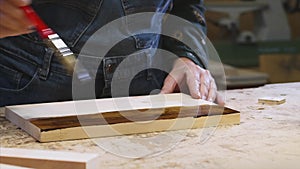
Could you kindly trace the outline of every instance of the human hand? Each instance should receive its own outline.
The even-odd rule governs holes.
[[[217,91],[217,87],[215,81],[208,70],[206,70],[195,64],[194,62],[187,58],[180,58],[176,60],[172,70],[166,78],[164,84],[162,88],[161,93],[165,94],[169,93],[178,92],[183,90],[187,87],[191,96],[196,99],[201,99],[206,100],[217,103],[222,106],[224,106],[224,100],[221,95]]]
[[[24,12],[20,8],[21,6],[25,6],[30,4],[32,2],[29,0],[0,0],[0,38],[2,38],[10,36],[15,36],[19,35],[33,32],[32,28],[33,24],[27,19]]]

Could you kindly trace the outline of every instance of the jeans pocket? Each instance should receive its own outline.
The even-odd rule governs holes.
[[[25,56],[25,54],[23,58],[21,54],[20,55],[9,50],[0,47],[0,89],[6,91],[20,91],[27,87],[31,82],[34,78],[37,72],[38,65],[31,61]]]
[[[0,89],[8,89],[15,90],[19,88],[22,75],[22,74],[4,65],[0,64]]]

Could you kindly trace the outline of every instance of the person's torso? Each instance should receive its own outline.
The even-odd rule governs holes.
[[[122,17],[137,13],[146,12],[167,12],[171,7],[172,0],[97,0],[33,0],[33,6],[46,23],[60,35],[62,39],[66,42],[68,46],[72,48],[73,52],[78,53],[84,44],[88,39],[94,33],[111,22]],[[143,48],[149,48],[151,44],[151,40],[158,40],[149,35],[137,35],[127,41],[123,42],[122,48],[118,48],[119,52],[115,53],[123,53],[127,51],[132,51],[134,47],[142,49]],[[100,44],[103,38],[98,40]],[[122,49],[126,49],[126,51],[122,51]]]

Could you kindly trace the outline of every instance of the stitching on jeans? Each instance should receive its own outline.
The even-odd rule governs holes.
[[[43,63],[42,63],[40,68],[37,70],[39,70],[38,72],[39,78],[43,80],[47,80],[49,73],[51,65],[52,56],[54,55],[54,50],[50,49],[46,49],[46,52],[44,56]]]

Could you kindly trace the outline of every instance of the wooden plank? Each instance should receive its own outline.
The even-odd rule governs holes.
[[[51,169],[55,168],[64,169],[94,169],[100,167],[99,162],[99,155],[95,154],[85,153],[63,152],[59,151],[35,150],[23,149],[9,148],[0,148],[0,163],[5,164],[13,165],[38,169]]]
[[[264,98],[260,98],[259,97],[258,102],[262,104],[274,105],[278,105],[282,104],[286,102],[286,99],[282,97],[262,97]]]
[[[17,166],[4,164],[0,164],[0,169],[32,169],[34,168],[30,168]]]
[[[283,54],[265,54],[260,56],[260,70],[263,72],[267,73],[269,76],[269,80],[271,83],[288,82],[296,82],[300,81],[300,56],[299,54],[295,55]]]
[[[193,99],[189,96],[182,94],[169,94],[167,95],[159,95],[104,99],[81,101],[27,105],[13,106],[6,107],[6,118],[21,128],[41,142],[46,142],[64,140],[69,140],[96,137],[100,137],[122,135],[151,132],[175,130],[213,126],[224,124],[239,124],[240,119],[240,115],[238,111],[228,108],[221,107],[215,104],[202,100]],[[209,123],[210,119],[215,119],[213,123]]]

